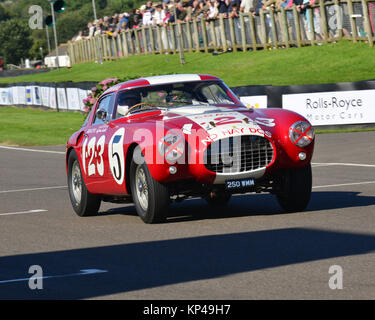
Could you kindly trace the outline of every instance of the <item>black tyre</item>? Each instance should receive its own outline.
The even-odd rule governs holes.
[[[231,194],[222,192],[223,193],[211,193],[208,195],[204,197],[204,198],[209,205],[214,207],[225,206],[229,202],[231,198]]]
[[[141,219],[146,223],[159,223],[165,221],[168,211],[170,203],[170,198],[167,186],[153,179],[145,162],[138,164],[133,159],[130,168],[130,184],[134,205],[135,203],[136,210]]]
[[[296,212],[303,211],[307,206],[310,200],[312,187],[312,177],[311,166],[310,163],[307,167],[300,169],[290,169],[285,171],[282,177],[281,182],[281,189],[277,194],[277,198],[280,205],[286,212]]]
[[[74,210],[77,214],[77,215],[82,217],[86,216],[90,216],[97,215],[100,207],[101,201],[101,197],[97,195],[92,194],[88,191],[84,182],[82,173],[79,162],[78,157],[74,149],[69,153],[68,164],[68,186],[70,199]]]

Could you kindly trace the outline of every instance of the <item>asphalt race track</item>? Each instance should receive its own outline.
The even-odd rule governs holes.
[[[146,225],[137,217],[133,205],[102,204],[100,217],[80,218],[72,210],[66,185],[64,146],[31,148],[18,148],[0,147],[0,299],[243,299],[375,299],[375,132],[354,133],[318,135],[313,163],[313,195],[307,210],[301,213],[283,214],[273,196],[266,194],[247,195],[233,197],[228,208],[213,213],[202,199],[194,199],[173,205],[168,223],[156,225]],[[29,289],[30,267],[34,265],[41,266],[43,274],[42,289]],[[343,289],[329,288],[330,266],[339,265],[343,273]]]

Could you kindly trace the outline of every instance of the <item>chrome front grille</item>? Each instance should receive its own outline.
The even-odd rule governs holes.
[[[208,170],[218,173],[237,173],[251,171],[262,168],[264,168],[272,162],[274,154],[273,146],[267,138],[253,135],[243,136],[231,137],[219,140],[212,143],[208,146],[205,152],[205,165]]]

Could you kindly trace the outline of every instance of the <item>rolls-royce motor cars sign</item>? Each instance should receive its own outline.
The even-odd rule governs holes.
[[[375,90],[359,90],[357,91],[343,91],[329,92],[311,93],[291,94],[283,95],[282,102],[283,108],[294,111],[302,115],[311,122],[312,125],[331,125],[350,124],[375,123]]]

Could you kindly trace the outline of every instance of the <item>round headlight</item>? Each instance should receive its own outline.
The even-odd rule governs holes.
[[[166,136],[162,138],[159,142],[159,153],[163,156],[164,156],[166,160],[170,162],[174,162],[178,160],[184,153],[185,143],[184,138],[178,135],[174,134],[167,134]]]
[[[314,139],[314,134],[315,136],[314,130],[310,124],[308,122],[304,121],[299,121],[295,123],[289,128],[289,137],[292,143],[302,148],[308,146]]]

